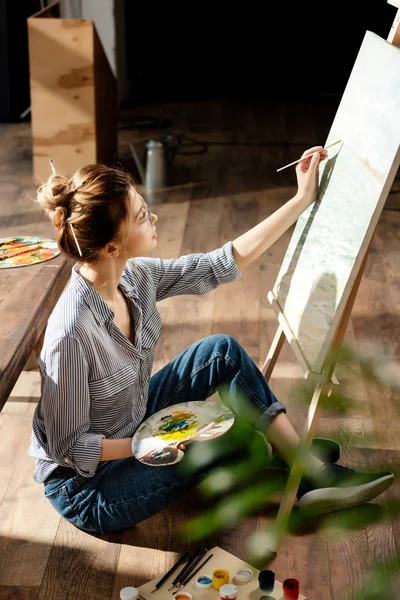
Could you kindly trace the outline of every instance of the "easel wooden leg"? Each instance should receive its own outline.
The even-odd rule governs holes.
[[[309,450],[313,439],[318,422],[320,409],[319,400],[322,393],[326,393],[331,386],[331,383],[318,383],[315,388],[309,409],[306,423],[301,437],[298,454],[293,463],[282,499],[274,527],[274,533],[273,538],[274,548],[271,549],[273,553],[278,552],[286,532],[289,519],[296,497],[302,475],[301,462],[301,456],[303,452]]]
[[[285,341],[286,337],[281,324],[280,323],[278,328],[265,361],[261,369],[260,369],[266,380],[269,381],[278,358],[281,350]],[[339,382],[334,373],[332,376],[332,383],[335,385],[339,385]]]
[[[356,278],[332,345],[332,352],[328,358],[319,382],[317,382],[309,408],[303,432],[300,438],[299,451],[293,463],[281,502],[280,507],[272,533],[272,540],[273,546],[270,550],[271,560],[279,549],[283,540],[302,476],[301,459],[303,452],[309,450],[318,424],[320,410],[319,401],[322,394],[331,394],[332,384],[336,379],[333,374],[336,363],[338,351],[342,344],[359,287],[365,268],[373,238],[370,242]],[[272,365],[271,372],[283,343],[281,339],[281,328],[279,327],[276,335],[273,344],[267,358],[271,355],[271,362],[268,367]]]
[[[275,365],[285,340],[285,335],[283,329],[281,325],[279,325],[273,341],[261,371],[267,381],[269,381],[270,378]]]

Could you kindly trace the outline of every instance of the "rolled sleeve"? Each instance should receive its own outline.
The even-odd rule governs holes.
[[[207,253],[189,254],[176,259],[156,259],[144,257],[134,259],[137,264],[145,267],[150,273],[156,287],[156,300],[158,301],[172,296],[188,294],[204,294],[214,289],[219,285],[233,281],[241,275],[232,252],[232,241],[229,241],[220,248]]]
[[[84,476],[93,476],[100,460],[101,454],[101,440],[105,438],[104,435],[87,432],[82,434],[78,437],[73,450],[73,458],[72,463],[77,471]]]
[[[90,432],[90,400],[88,382],[88,368],[83,351],[78,341],[70,336],[55,341],[51,346],[47,348],[43,363],[45,368],[42,380],[41,409],[46,433],[45,449],[49,457],[58,464],[64,466],[72,466],[80,475],[88,477],[94,475],[101,457],[101,440],[106,436]]]
[[[269,406],[265,410],[258,420],[255,425],[255,429],[261,432],[265,432],[271,423],[274,418],[280,413],[286,413],[287,411],[286,407],[278,401],[275,401]]]
[[[241,276],[241,273],[238,268],[233,254],[232,245],[232,241],[229,241],[221,248],[208,253],[207,256],[210,262],[211,268],[218,285],[231,282]]]

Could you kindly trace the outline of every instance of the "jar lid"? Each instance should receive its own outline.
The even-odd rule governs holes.
[[[202,589],[207,589],[211,588],[213,583],[211,574],[201,574],[197,577],[196,582],[197,586]]]
[[[235,599],[238,592],[238,588],[235,585],[231,584],[225,584],[221,586],[220,591],[219,589],[221,599],[228,600],[233,600]]]
[[[135,600],[139,597],[139,592],[137,588],[133,587],[126,587],[120,590],[120,599],[123,600]]]
[[[236,580],[240,582],[246,583],[252,580],[253,576],[253,572],[252,569],[248,568],[241,568],[240,570],[239,568],[235,576]]]

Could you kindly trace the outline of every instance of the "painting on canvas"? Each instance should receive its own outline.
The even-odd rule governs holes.
[[[320,373],[342,315],[347,300],[399,165],[400,119],[400,49],[370,32],[366,33],[325,144],[341,139],[341,143],[330,148],[328,158],[320,164],[320,184],[318,200],[301,215],[296,225],[271,295],[277,300],[278,310],[283,314],[297,341],[303,356],[311,372]]]

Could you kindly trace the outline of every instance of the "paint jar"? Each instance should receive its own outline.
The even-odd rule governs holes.
[[[174,595],[175,600],[192,600],[193,595],[189,592],[178,592],[178,593],[175,597]]]
[[[248,568],[242,568],[238,570],[235,576],[235,578],[236,582],[243,583],[247,583],[253,579],[253,573],[252,569]]]
[[[284,580],[283,585],[284,600],[298,600],[299,596],[299,581],[293,578],[289,578]]]
[[[261,596],[259,600],[276,600],[271,596]]]
[[[275,583],[275,574],[273,571],[269,570],[261,570],[258,577],[259,585],[259,586],[262,591],[271,592],[273,591]]]
[[[188,592],[180,592],[175,596],[175,600],[192,600],[192,594]]]
[[[231,584],[225,584],[221,586],[219,591],[221,600],[236,600],[238,589],[235,585]]]
[[[139,596],[139,592],[137,588],[133,587],[126,587],[120,590],[120,599],[123,600],[136,600]]]
[[[201,589],[208,589],[212,587],[213,583],[212,576],[208,574],[202,574],[197,577],[196,582],[198,588]]]
[[[229,580],[229,573],[227,570],[223,569],[218,569],[214,571],[212,575],[212,579],[213,587],[218,590],[220,589],[222,585],[228,584]]]

